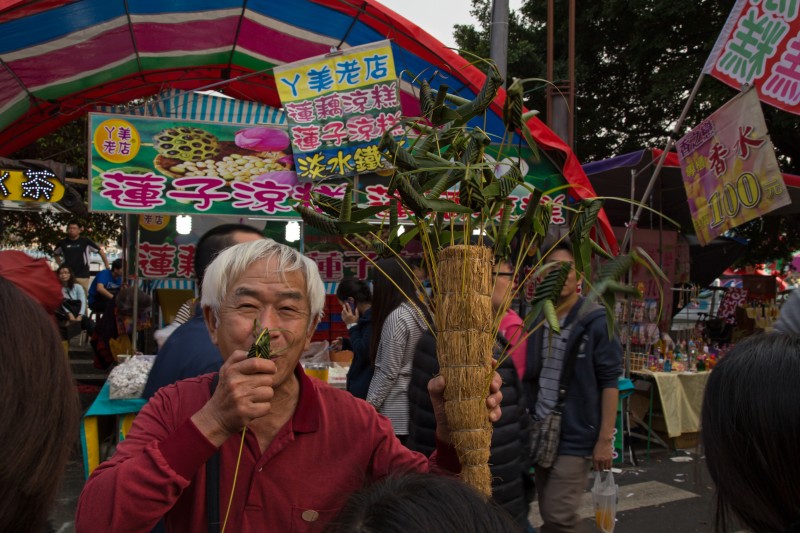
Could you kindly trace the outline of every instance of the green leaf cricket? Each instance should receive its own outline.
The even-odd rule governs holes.
[[[254,319],[253,326],[253,335],[255,339],[247,354],[247,358],[254,358],[252,357],[267,359],[271,359],[272,355],[270,342],[271,343],[270,335],[268,333],[268,328],[264,328],[262,329],[257,319]]]

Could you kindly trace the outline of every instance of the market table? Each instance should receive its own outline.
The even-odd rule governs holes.
[[[646,379],[655,383],[661,404],[667,434],[669,438],[674,439],[682,435],[700,432],[700,414],[703,396],[709,372],[654,372],[647,370],[640,370],[631,373],[635,379]],[[650,423],[652,420],[653,398],[651,393],[650,404]]]
[[[118,429],[117,440],[123,440],[130,428],[136,415],[147,402],[147,400],[141,399],[113,400],[109,399],[109,385],[107,380],[97,397],[82,418],[81,431],[81,441],[84,463],[85,474],[87,478],[100,462],[100,445],[102,441],[99,431],[99,421],[101,417],[113,417]]]

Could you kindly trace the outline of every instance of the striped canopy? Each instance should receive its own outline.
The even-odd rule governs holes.
[[[451,93],[472,99],[483,84],[484,73],[411,22],[372,0],[0,0],[0,156],[6,156],[98,106],[120,104],[173,89],[193,90],[215,88],[234,98],[281,107],[272,71],[274,66],[385,39],[391,39],[398,75],[402,70],[401,99],[405,115],[419,115],[419,108],[410,80],[417,75],[429,78],[437,74],[439,82],[447,85]],[[570,193],[575,199],[594,195],[594,191],[570,148],[540,121],[533,117],[527,124],[541,148],[574,187]],[[502,102],[506,95],[500,94],[481,125],[491,134],[502,136]],[[604,234],[613,249],[617,243],[603,214]]]

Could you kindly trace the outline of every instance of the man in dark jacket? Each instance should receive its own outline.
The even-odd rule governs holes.
[[[150,399],[160,388],[184,379],[218,371],[224,361],[218,349],[212,342],[199,305],[197,305],[192,319],[178,327],[159,351],[143,392],[143,398]],[[260,232],[253,227],[241,224],[224,224],[213,228],[205,233],[197,243],[195,257],[195,271],[198,286],[202,287],[202,283],[206,268],[221,251],[236,244],[262,238]]]
[[[578,513],[581,497],[587,485],[587,478],[591,465],[597,470],[610,470],[613,457],[613,440],[618,398],[618,380],[622,366],[622,348],[616,337],[609,335],[604,308],[580,297],[577,291],[579,281],[573,267],[565,284],[556,307],[560,325],[560,333],[553,332],[546,323],[529,337],[526,370],[523,382],[529,407],[535,421],[545,420],[557,403],[562,367],[567,355],[577,349],[573,374],[567,385],[557,457],[550,468],[535,465],[535,476],[540,510],[543,520],[542,533],[577,533],[585,530],[585,524],[580,521]],[[564,240],[555,245],[546,258],[547,262],[574,262],[571,245]]]
[[[529,503],[533,500],[534,492],[533,482],[530,476],[530,461],[531,422],[523,394],[522,386],[511,358],[506,356],[496,369],[502,379],[503,411],[501,419],[494,423],[489,460],[492,479],[492,498],[510,514],[523,531],[530,530],[528,521]],[[409,431],[406,447],[429,455],[436,449],[435,438],[436,424],[432,406],[427,389],[427,382],[440,371],[434,336],[428,331],[423,334],[417,346],[412,368],[412,374],[409,389]],[[506,340],[499,336],[494,355],[495,359],[505,352]]]

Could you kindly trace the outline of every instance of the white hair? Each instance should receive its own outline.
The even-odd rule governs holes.
[[[239,278],[252,264],[262,260],[277,259],[277,271],[283,276],[287,272],[300,271],[305,278],[310,312],[310,322],[321,319],[324,313],[325,289],[315,262],[294,249],[270,239],[259,239],[253,241],[237,244],[222,251],[210,264],[206,270],[201,290],[202,298],[201,303],[203,307],[209,307],[217,317],[222,303],[227,293],[229,285]]]

